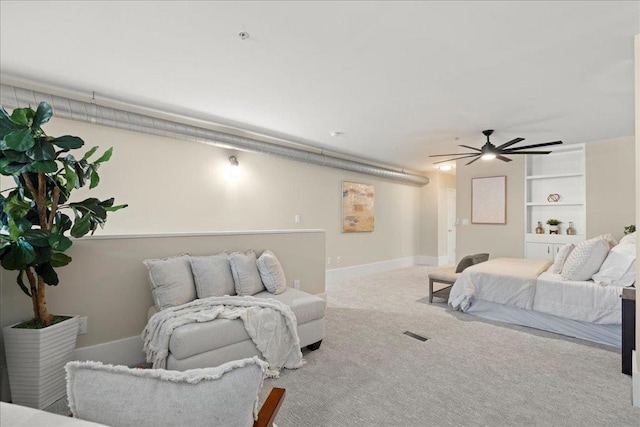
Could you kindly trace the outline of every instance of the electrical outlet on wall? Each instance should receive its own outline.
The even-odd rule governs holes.
[[[294,284],[294,288],[299,290],[300,288],[300,281],[299,279],[295,279],[293,283]]]
[[[336,264],[340,264],[341,262],[341,258],[342,257],[338,256],[336,258]]]
[[[327,260],[327,265],[331,265],[331,261],[332,261],[331,257],[328,257]]]
[[[300,214],[296,214],[294,217],[294,222],[297,224],[301,223],[301,216]]]
[[[87,333],[88,325],[88,318],[86,317],[80,317],[79,322],[78,335],[83,335]]]

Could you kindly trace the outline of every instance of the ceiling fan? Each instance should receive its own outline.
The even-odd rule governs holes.
[[[474,157],[476,157],[466,164],[467,166],[481,158],[484,160],[489,160],[497,158],[505,162],[509,162],[513,160],[504,155],[527,154],[548,154],[552,151],[520,151],[527,149],[562,144],[562,141],[555,141],[512,148],[508,148],[524,140],[524,138],[515,138],[497,147],[490,142],[490,137],[495,130],[484,130],[482,133],[487,137],[487,141],[481,148],[477,148],[465,145],[459,146],[473,150],[475,152],[465,153],[457,153],[434,155],[429,156],[434,157],[457,156],[449,159],[436,162],[434,164]]]

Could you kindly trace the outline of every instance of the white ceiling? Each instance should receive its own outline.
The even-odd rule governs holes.
[[[110,98],[202,118],[406,168],[427,172],[434,167],[427,155],[457,151],[458,144],[483,145],[482,129],[497,129],[491,141],[498,143],[520,136],[527,138],[522,145],[560,139],[569,144],[633,135],[633,36],[640,32],[640,1],[505,2],[168,2],[10,2],[0,2],[0,77],[67,88]],[[251,37],[243,42],[237,34],[244,29]],[[347,132],[339,138],[328,135],[333,130]]]

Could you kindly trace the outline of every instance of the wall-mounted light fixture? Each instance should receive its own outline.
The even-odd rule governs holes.
[[[229,165],[227,169],[227,176],[229,180],[236,180],[238,179],[240,175],[240,171],[239,162],[236,156],[230,156],[229,159]]]

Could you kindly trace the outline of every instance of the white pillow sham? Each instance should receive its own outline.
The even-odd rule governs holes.
[[[636,232],[632,232],[623,236],[619,242],[619,244],[630,243],[636,244]]]
[[[256,262],[256,256],[253,250],[248,251],[244,253],[233,252],[229,257],[232,272],[235,284],[235,289],[238,296],[250,296],[262,291],[265,289],[258,270]]]
[[[258,259],[256,263],[263,283],[268,291],[274,294],[279,294],[284,292],[287,288],[286,278],[281,265],[274,253],[268,250],[265,250]]]
[[[620,244],[611,249],[600,269],[592,278],[597,283],[602,285],[625,286],[631,286],[635,281],[636,244],[627,242],[627,243]]]
[[[563,246],[558,252],[555,257],[554,263],[549,270],[551,273],[555,273],[557,274],[561,273],[566,260],[570,254],[575,248],[575,244],[570,243]]]
[[[235,295],[235,285],[228,254],[226,251],[218,254],[209,256],[194,256],[190,257],[190,263],[193,274],[198,298],[217,297],[227,295]]]
[[[143,261],[144,265],[148,268],[154,302],[157,308],[161,310],[169,307],[181,305],[196,299],[196,291],[188,254],[183,254],[179,256],[160,259],[148,259]]]
[[[581,281],[588,281],[594,274],[598,272],[606,257],[610,249],[608,241],[597,236],[596,238],[584,241],[578,244],[575,248],[569,255],[561,271],[561,275],[564,280]]]

